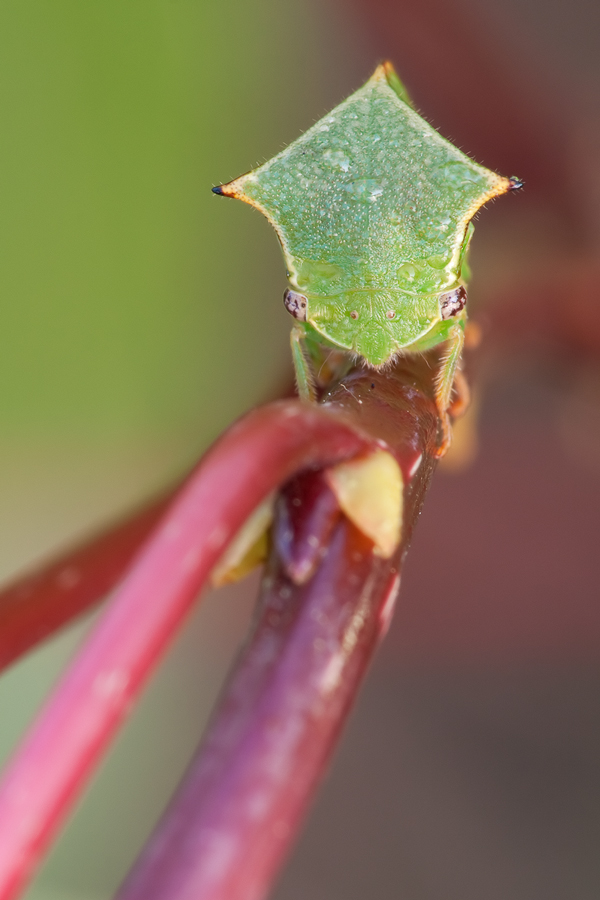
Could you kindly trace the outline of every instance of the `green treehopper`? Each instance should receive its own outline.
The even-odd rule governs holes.
[[[278,234],[286,261],[289,286],[284,295],[284,304],[295,320],[291,338],[299,395],[314,400],[318,371],[331,371],[330,356],[338,367],[359,357],[367,366],[384,367],[399,353],[422,352],[444,343],[435,396],[442,426],[438,455],[445,453],[451,439],[450,416],[466,406],[468,391],[459,369],[466,324],[466,255],[473,230],[472,217],[490,199],[521,186],[519,179],[502,177],[476,163],[446,140],[415,111],[390,62],[379,66],[367,83],[269,162],[227,184],[213,188],[215,193],[244,200],[264,213]]]

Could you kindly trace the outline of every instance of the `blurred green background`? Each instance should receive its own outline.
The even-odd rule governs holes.
[[[272,156],[369,74],[348,77],[352,38],[325,8],[302,2],[224,0],[217,4],[184,0],[105,0],[95,3],[8,0],[0,6],[0,291],[2,312],[0,334],[0,573],[4,579],[122,512],[183,472],[223,428],[252,405],[279,395],[291,382],[287,316],[280,301],[286,278],[277,240],[262,217],[249,208],[216,197],[210,190]],[[80,812],[28,897],[107,897],[123,874],[189,758],[244,623],[254,585],[207,603],[180,641]],[[13,668],[0,682],[0,754],[4,759],[88,625],[72,628]]]
[[[3,435],[28,432],[101,438],[190,435],[200,444],[250,404],[279,390],[288,362],[285,317],[278,299],[284,277],[277,244],[257,215],[212,196],[211,185],[230,179],[270,156],[322,113],[335,88],[320,86],[331,66],[324,15],[301,3],[279,2],[207,4],[184,0],[102,3],[52,2],[3,3],[0,12],[0,65],[2,140],[0,149],[3,328],[0,337],[0,419]]]

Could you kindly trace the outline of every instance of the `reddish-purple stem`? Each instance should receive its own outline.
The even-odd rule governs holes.
[[[170,807],[118,895],[118,900],[261,900],[268,891],[294,839],[331,754],[378,641],[388,624],[399,581],[399,568],[432,473],[437,420],[429,391],[432,373],[423,360],[402,361],[393,373],[358,372],[346,379],[329,399],[345,409],[361,429],[384,438],[400,463],[405,479],[405,509],[402,544],[392,560],[383,560],[373,554],[373,545],[345,520],[329,516],[330,500],[319,493],[317,478],[298,478],[284,491],[275,528],[274,548],[264,581],[255,627],[221,700],[206,737]],[[314,577],[304,584],[304,567],[298,576],[298,560],[303,556],[306,534],[324,534],[328,546]],[[278,554],[285,533],[283,560]],[[295,540],[300,556],[292,552]]]
[[[249,644],[237,666],[208,735],[166,817],[132,875],[119,894],[117,900],[258,900],[263,897],[296,835],[387,618],[386,606],[392,607],[399,579],[391,562],[372,559],[372,544],[344,520],[340,521],[330,543],[327,560],[308,584],[295,588],[276,562],[265,580],[259,618]]]
[[[100,756],[231,538],[262,499],[300,468],[327,465],[373,446],[373,441],[363,435],[338,412],[294,401],[277,402],[249,414],[220,438],[185,485],[113,599],[105,615],[68,670],[18,750],[0,785],[0,900],[16,897],[34,870],[36,862],[97,763]]]
[[[0,671],[55,631],[102,599],[124,574],[138,549],[159,522],[174,494],[172,489],[168,495],[159,499],[103,533],[68,551],[56,560],[16,580],[0,592]]]

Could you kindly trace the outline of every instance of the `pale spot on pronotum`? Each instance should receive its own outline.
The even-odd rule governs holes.
[[[439,300],[441,317],[443,321],[456,315],[463,310],[466,304],[467,296],[466,290],[462,285],[455,289],[442,294]]]
[[[307,319],[308,302],[307,297],[288,288],[284,293],[283,298],[284,305],[287,311],[296,319],[300,321],[306,321]]]
[[[326,471],[327,480],[343,512],[375,545],[375,552],[384,558],[390,558],[400,542],[403,504],[403,480],[400,468],[394,457],[386,450],[376,450],[368,456],[342,463]]]

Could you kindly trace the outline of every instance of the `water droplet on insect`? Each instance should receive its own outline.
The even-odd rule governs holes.
[[[422,271],[422,266],[409,263],[404,263],[397,271],[397,276],[400,281],[407,283],[412,283]]]
[[[308,259],[294,258],[294,268],[296,272],[296,282],[298,286],[304,289],[310,289],[317,292],[323,288],[326,290],[330,288],[331,281],[340,278],[343,273],[343,269],[337,265]]]
[[[346,185],[344,189],[358,200],[364,202],[376,202],[383,193],[383,187],[380,183],[373,179],[359,179]]]
[[[347,155],[341,151],[328,149],[324,152],[323,157],[325,162],[340,169],[344,172],[348,172],[350,164],[350,161]]]
[[[448,257],[444,255],[433,255],[427,258],[428,265],[435,269],[439,270],[445,268],[449,261]]]
[[[444,224],[441,224],[439,220],[431,220],[426,223],[418,230],[417,235],[427,243],[440,242],[444,242],[444,234],[448,229],[448,225]]]
[[[440,218],[437,228],[441,233],[446,233],[449,229],[452,223],[452,219],[447,215]]]

